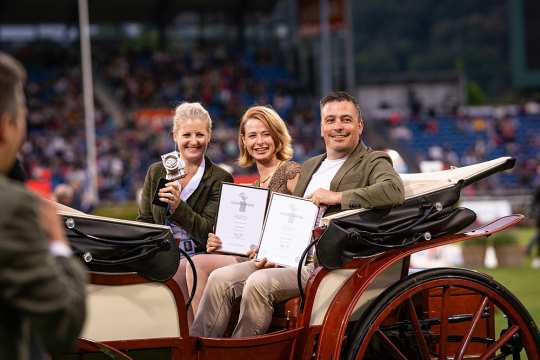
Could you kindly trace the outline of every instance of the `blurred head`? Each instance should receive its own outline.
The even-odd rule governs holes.
[[[321,117],[321,134],[325,142],[327,155],[328,159],[336,159],[344,157],[352,152],[359,142],[363,131],[363,121],[358,103],[352,96],[345,92],[334,92],[323,98],[320,103]]]
[[[16,158],[17,153],[24,139],[26,132],[26,105],[23,91],[23,87],[26,77],[26,72],[20,63],[12,57],[0,51],[0,155],[0,172],[7,174],[11,169]]]
[[[178,149],[183,160],[189,163],[199,163],[203,158],[211,138],[212,121],[208,113],[200,103],[191,103],[185,102],[178,106],[175,112],[173,124],[173,137],[178,147]]]
[[[281,161],[285,161],[291,159],[293,155],[293,151],[291,145],[291,137],[284,122],[278,114],[272,108],[265,106],[253,106],[246,111],[242,117],[239,127],[239,133],[238,140],[240,153],[239,158],[239,165],[245,167],[250,166],[254,161],[262,163],[268,162],[277,159]]]
[[[57,202],[64,205],[69,206],[71,206],[73,200],[74,192],[73,188],[69,185],[65,184],[60,184],[55,187],[54,191],[54,195]]]

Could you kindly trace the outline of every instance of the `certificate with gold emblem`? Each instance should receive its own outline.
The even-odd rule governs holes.
[[[264,221],[269,191],[267,189],[230,183],[223,183],[221,191],[215,230],[215,234],[222,240],[222,247],[219,252],[231,254],[246,255],[248,251],[256,248],[262,232]]]
[[[267,212],[258,252],[257,259],[265,258],[269,261],[284,266],[297,266],[300,260],[302,253],[310,242],[312,235],[312,231],[316,224],[319,212],[319,208],[309,200],[303,198],[272,192]]]

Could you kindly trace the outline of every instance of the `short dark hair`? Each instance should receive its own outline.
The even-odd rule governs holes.
[[[363,119],[361,110],[359,104],[355,98],[351,95],[348,93],[344,91],[335,91],[331,93],[322,98],[320,102],[320,107],[321,111],[322,109],[327,103],[334,102],[339,102],[346,101],[352,103],[355,107],[357,109],[358,113],[360,119]]]
[[[0,115],[10,113],[14,119],[17,114],[17,97],[16,93],[19,86],[22,87],[26,79],[26,72],[21,63],[11,56],[5,53],[0,51]]]

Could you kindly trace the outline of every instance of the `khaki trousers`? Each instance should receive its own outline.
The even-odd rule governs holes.
[[[210,275],[191,328],[189,333],[193,336],[214,337],[222,337],[227,328],[233,304],[241,296],[239,319],[231,337],[242,337],[258,335],[266,332],[271,322],[273,311],[273,304],[278,303],[299,295],[297,280],[297,269],[289,267],[285,268],[272,268],[257,270],[254,260],[231,265],[213,271]],[[304,287],[313,269],[313,265],[309,265],[302,268],[302,285]]]

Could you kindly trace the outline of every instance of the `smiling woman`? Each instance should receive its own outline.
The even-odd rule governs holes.
[[[259,178],[254,185],[270,189],[272,191],[290,194],[296,184],[300,170],[299,164],[291,161],[293,153],[290,136],[285,123],[277,113],[269,107],[263,106],[255,106],[250,108],[244,113],[239,126],[238,140],[240,153],[239,164],[245,167],[255,164],[259,174]],[[196,255],[193,259],[197,273],[197,290],[192,302],[192,309],[196,312],[206,284],[211,273],[219,268],[247,260],[247,257],[243,257],[212,253],[219,250],[221,246],[221,240],[215,234],[209,234],[207,242],[207,254]],[[193,279],[193,274],[188,266],[186,273],[188,287],[192,287]]]
[[[254,185],[269,188],[273,181],[276,187],[278,182],[282,184],[278,189],[272,188],[273,191],[287,193],[291,194],[296,182],[299,169],[297,164],[289,161],[292,158],[293,152],[291,145],[291,139],[284,121],[272,108],[265,106],[255,106],[248,109],[243,116],[240,123],[238,140],[240,152],[239,162],[240,166],[247,167],[255,163],[259,175],[259,179]]]
[[[183,103],[177,107],[174,118],[172,134],[181,157],[185,164],[185,169],[186,176],[179,181],[169,182],[159,193],[160,200],[167,204],[167,208],[152,204],[153,195],[157,190],[160,179],[165,177],[166,173],[165,169],[161,162],[157,162],[151,165],[146,176],[139,208],[138,220],[153,223],[170,225],[175,238],[189,252],[203,252],[206,248],[207,237],[213,228],[217,211],[222,181],[232,182],[233,178],[228,172],[213,164],[205,154],[211,138],[212,122],[208,112],[198,103]],[[186,296],[188,292],[185,271],[185,259],[183,259],[174,278],[177,282]]]
[[[204,113],[201,105],[201,112],[198,113],[192,109],[184,109],[180,107],[177,110],[173,127],[173,136],[182,157],[187,166],[198,167],[202,161],[210,140],[212,123],[208,113]],[[187,172],[188,177],[190,172]]]

